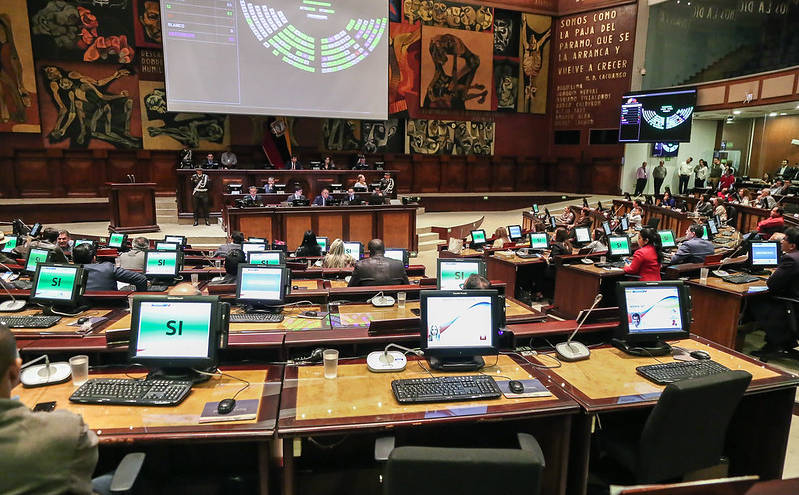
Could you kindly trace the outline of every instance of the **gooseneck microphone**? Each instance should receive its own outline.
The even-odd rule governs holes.
[[[590,354],[588,347],[581,343],[572,341],[575,336],[586,321],[588,317],[602,299],[602,294],[598,294],[595,298],[593,304],[587,312],[569,337],[566,342],[560,343],[555,345],[555,349],[559,359],[570,362],[582,360],[588,358]]]

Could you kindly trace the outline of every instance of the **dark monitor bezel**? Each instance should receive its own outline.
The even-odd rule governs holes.
[[[171,242],[179,245],[179,247],[184,247],[186,244],[187,240],[186,236],[174,235],[165,235],[164,239],[160,242]],[[169,238],[180,238],[182,242],[176,243],[174,241],[170,241],[166,240]]]
[[[19,244],[20,236],[12,235],[9,235],[5,236],[6,241],[3,245],[1,252],[5,253],[9,253],[13,251],[17,246]],[[9,248],[8,246],[10,238],[15,238],[16,242],[14,246]]]
[[[603,233],[607,236],[612,235],[612,229],[611,229],[609,221],[605,220],[606,221],[602,221],[602,223]]]
[[[441,263],[478,263],[478,270],[476,273],[486,278],[486,266],[485,261],[479,258],[438,258],[436,262],[436,290],[463,290],[461,289],[442,289],[441,284]],[[464,284],[468,277],[463,280]]]
[[[247,256],[247,264],[263,266],[278,266],[283,265],[284,267],[286,263],[285,259],[286,253],[281,250],[266,250],[264,251],[249,251],[246,256]],[[277,264],[252,262],[252,255],[257,254],[274,254],[274,252],[278,254],[279,259]]]
[[[690,310],[690,294],[688,286],[681,281],[670,280],[666,281],[644,281],[617,282],[617,298],[620,314],[620,322],[616,332],[616,337],[629,343],[648,342],[667,339],[671,340],[678,339],[687,339],[690,334],[691,315]],[[626,294],[625,289],[629,287],[633,288],[642,287],[676,287],[678,290],[680,306],[680,312],[683,325],[683,329],[679,331],[632,333],[630,332],[627,314]]]
[[[41,223],[37,222],[31,227],[29,234],[31,237],[35,237],[39,235],[39,233],[41,233],[43,226]]]
[[[241,250],[246,256],[249,251],[256,251],[260,252],[264,251],[268,251],[268,243],[264,242],[265,243],[249,242],[245,242],[241,244]],[[259,246],[259,249],[251,249],[249,250],[245,249],[245,246],[253,246],[251,245]]]
[[[53,255],[53,250],[49,249],[37,247],[31,247],[28,252],[25,262],[24,271],[28,273],[35,273],[36,267],[40,263],[47,263],[52,261]],[[31,270],[30,266],[31,259],[30,261],[31,255],[34,251],[47,252],[45,260],[38,263]]]
[[[524,236],[523,231],[521,226],[517,224],[513,224],[515,225],[509,225],[506,227],[508,232],[509,239],[516,241],[524,238]],[[513,236],[512,233],[512,228],[515,228],[514,227],[518,229],[519,235],[517,236]]]
[[[409,252],[407,249],[403,248],[386,248],[384,253],[384,257],[387,252],[392,251],[401,251],[402,253],[402,261],[405,268],[409,267]],[[395,258],[390,258],[393,259]]]
[[[324,255],[328,251],[330,244],[330,239],[326,236],[316,236],[317,244],[319,244],[320,245],[321,251]],[[319,243],[319,239],[325,239],[325,246],[323,247],[321,243]]]
[[[90,245],[92,249],[96,250],[97,243],[98,242],[92,239],[81,238],[79,239],[75,239],[73,242],[72,248],[74,248],[81,244],[88,244]]]
[[[657,231],[657,233],[660,237],[661,239],[661,243],[663,248],[667,248],[676,247],[676,239],[675,234],[672,230],[668,229],[662,229]],[[663,239],[661,233],[668,233],[671,235],[672,241],[673,241],[671,245],[667,246],[668,245],[663,244]]]
[[[760,269],[767,268],[776,268],[780,263],[782,256],[781,244],[780,241],[775,241],[764,240],[760,241],[750,241],[748,246],[747,255],[747,266],[750,268]],[[774,245],[777,253],[776,259],[776,263],[772,264],[759,264],[755,265],[753,256],[754,246],[757,244],[763,244]]]
[[[154,250],[159,251],[180,251],[180,244],[168,242],[161,240],[155,242]],[[173,249],[166,249],[162,248],[166,245],[171,246],[175,246],[175,248]]]
[[[470,232],[470,235],[472,240],[472,244],[475,246],[483,246],[487,244],[488,243],[488,239],[487,237],[484,229],[475,229]],[[474,236],[475,232],[483,233],[482,234],[484,241],[480,242],[474,240]]]
[[[708,218],[706,223],[708,228],[708,233],[709,237],[715,236],[719,234],[718,224],[712,218]]]
[[[69,306],[77,306],[80,296],[85,292],[86,280],[86,273],[82,265],[55,263],[38,263],[32,279],[32,285],[30,291],[29,301],[33,303]],[[57,299],[37,296],[36,293],[40,275],[41,267],[54,267],[75,269],[75,276],[70,298],[66,300],[62,299]]]
[[[575,240],[575,244],[580,245],[587,244],[591,242],[592,238],[591,231],[589,227],[575,227],[574,230]],[[578,229],[580,231],[585,231],[587,235],[588,239],[589,240],[583,241],[579,240],[577,233]]]
[[[629,225],[630,227],[629,220],[627,217],[622,217],[620,220],[620,225],[622,229],[622,230],[626,231],[629,230]]]
[[[290,271],[283,265],[242,264],[238,264],[238,268],[235,297],[237,302],[248,304],[255,304],[269,306],[275,306],[284,304],[286,296],[288,292],[287,288],[290,284]],[[276,269],[281,271],[280,298],[275,300],[242,298],[241,293],[242,273],[245,268],[266,269]]]
[[[619,257],[626,256],[630,256],[632,253],[632,249],[630,237],[626,235],[612,235],[608,237],[608,256],[615,256]],[[627,242],[627,252],[619,254],[620,253],[613,253],[611,250],[611,246],[614,238],[625,238]]]
[[[532,232],[528,234],[528,241],[530,245],[530,249],[537,251],[541,251],[550,249],[550,240],[549,235],[545,232]],[[532,241],[532,235],[543,235],[546,240],[546,246],[542,248],[540,247],[534,247]]]
[[[501,317],[498,310],[500,302],[498,291],[491,289],[483,289],[479,290],[426,290],[420,292],[420,333],[421,347],[426,357],[459,357],[493,355],[498,354],[500,343],[500,323]],[[429,348],[427,340],[427,325],[428,303],[431,298],[454,298],[456,297],[489,297],[491,301],[491,321],[492,326],[491,337],[491,346],[472,348],[467,347],[443,349]]]
[[[558,228],[557,227],[557,222],[555,218],[551,216],[549,218],[549,226],[554,229]]]
[[[144,264],[142,273],[149,279],[174,279],[179,275],[182,268],[183,257],[182,252],[178,250],[174,251],[162,250],[146,250],[145,255]],[[148,262],[152,253],[160,254],[165,253],[175,253],[175,270],[174,275],[170,274],[148,274],[147,271]]]
[[[357,258],[353,257],[354,259],[358,260],[363,259],[364,255],[364,250],[363,245],[361,242],[357,241],[343,241],[344,243],[345,254],[347,254],[346,251],[347,244],[358,244],[359,249]]]
[[[108,240],[108,244],[107,244],[109,248],[123,248],[128,239],[128,234],[124,233],[111,233],[109,236]],[[122,236],[122,239],[118,246],[113,244],[112,243],[113,236]]]
[[[150,369],[165,368],[184,368],[207,369],[214,367],[217,363],[218,353],[220,346],[220,336],[227,334],[228,319],[224,308],[225,304],[221,302],[217,296],[172,296],[150,295],[134,295],[131,310],[130,341],[128,351],[128,358],[130,362],[140,364]],[[141,314],[140,305],[144,302],[202,302],[212,304],[209,326],[208,352],[206,357],[201,358],[193,357],[189,358],[181,357],[137,357],[136,352],[139,334],[138,330]]]
[[[538,214],[539,212],[539,205],[536,203],[535,202],[532,206],[532,210],[534,214]]]

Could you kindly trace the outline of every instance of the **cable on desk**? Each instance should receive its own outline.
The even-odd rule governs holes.
[[[192,371],[202,375],[211,376],[224,376],[244,383],[245,385],[241,388],[233,395],[232,399],[236,399],[238,394],[250,387],[250,382],[244,379],[223,372],[216,368],[214,373],[199,370],[192,368]]]
[[[513,378],[507,376],[501,375],[494,375],[488,374],[484,372],[481,370],[479,374],[493,378],[504,378],[508,380],[513,380]],[[495,362],[490,366],[484,367],[484,369],[490,367],[496,367],[498,362],[499,354],[499,352],[496,356]]]
[[[323,444],[318,441],[313,437],[308,437],[308,441],[319,448],[325,450],[330,450],[335,448],[343,444],[349,437],[349,435],[344,435],[341,439],[331,444]]]

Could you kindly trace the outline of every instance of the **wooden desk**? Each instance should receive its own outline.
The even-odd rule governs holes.
[[[547,267],[545,258],[521,258],[515,254],[511,255],[501,254],[497,253],[486,258],[486,267],[487,277],[491,280],[503,280],[506,284],[506,295],[510,297],[516,297],[516,288],[520,281],[520,277],[532,277],[531,272],[536,269],[543,271]]]
[[[324,379],[322,366],[287,366],[285,376],[278,425],[278,436],[284,438],[284,495],[294,493],[294,465],[292,437],[304,437],[309,435],[362,433],[458,423],[465,424],[517,419],[542,420],[529,426],[541,445],[547,461],[542,493],[562,493],[565,486],[565,450],[572,416],[577,412],[576,403],[570,399],[556,386],[549,387],[553,395],[549,397],[518,399],[501,398],[496,400],[412,405],[400,405],[394,399],[390,384],[393,379],[418,378],[429,376],[417,363],[416,358],[410,358],[407,369],[398,373],[370,373],[366,368],[364,360],[340,360],[337,379]],[[520,357],[500,355],[496,366],[489,366],[482,372],[522,379],[539,377],[538,372]],[[492,363],[494,358],[488,357],[487,362]]]
[[[15,328],[11,330],[17,338],[64,338],[80,336],[87,334],[100,334],[115,321],[123,315],[126,311],[119,309],[90,309],[77,316],[65,316],[55,325],[49,328]],[[100,317],[107,318],[105,321],[96,323],[92,329],[87,332],[82,330],[80,326],[74,325],[80,317]],[[2,321],[4,315],[17,316],[35,315],[41,313],[41,308],[29,308],[17,313],[0,313],[0,321]]]
[[[753,374],[753,379],[731,423],[727,452],[730,456],[730,475],[757,474],[763,479],[773,479],[781,477],[787,445],[793,404],[799,377],[765,365],[746,356],[722,347],[701,337],[694,337],[672,343],[686,348],[705,350],[716,361],[734,370],[741,369]],[[588,414],[576,417],[572,433],[569,493],[585,493],[590,449],[591,425],[596,414],[622,411],[632,408],[650,407],[656,403],[664,387],[648,381],[635,372],[637,366],[658,363],[655,358],[629,356],[612,346],[591,349],[591,357],[587,360],[572,363],[564,362],[560,368],[543,370],[548,387],[559,386],[576,400]],[[672,357],[659,357],[660,362],[674,361]],[[539,360],[543,364],[549,365],[549,360]]]
[[[710,275],[706,285],[699,284],[699,279],[692,279],[687,282],[690,287],[693,307],[693,321],[691,327],[691,332],[733,349],[741,349],[744,340],[738,336],[738,326],[748,303],[766,296],[768,291],[759,291],[761,287],[766,287],[765,279],[747,284],[733,284],[724,281],[720,278]],[[760,277],[766,278],[767,274]]]
[[[553,300],[553,305],[556,313],[561,316],[570,319],[576,318],[580,311],[591,307],[597,294],[602,294],[603,298],[598,307],[611,307],[616,305],[615,284],[626,276],[622,269],[611,269],[599,268],[592,264],[575,263],[568,265],[560,265],[556,266],[555,290]]]
[[[248,237],[260,237],[272,240],[277,239],[285,241],[290,250],[300,246],[305,231],[311,230],[330,239],[338,238],[361,242],[365,247],[371,239],[378,238],[383,240],[386,246],[416,250],[416,205],[382,205],[381,206],[295,207],[225,208],[229,231],[241,231]]]

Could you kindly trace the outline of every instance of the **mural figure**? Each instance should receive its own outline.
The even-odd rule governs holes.
[[[483,84],[472,84],[474,78],[480,63],[480,57],[470,51],[460,39],[451,34],[435,35],[431,40],[429,49],[435,68],[435,73],[426,91],[424,107],[466,110],[466,100],[477,99],[478,103],[484,103],[488,92]],[[449,56],[453,56],[451,70],[447,73],[445,65],[449,60]]]
[[[388,152],[402,152],[401,145],[402,138],[401,133],[401,128],[399,119],[390,119],[386,121],[376,121],[378,122],[366,121],[362,122],[363,145],[361,150],[367,153]],[[399,140],[396,139],[399,135]]]
[[[225,131],[224,124],[226,116],[218,115],[191,114],[167,112],[166,93],[163,88],[157,88],[144,96],[144,105],[148,121],[160,120],[164,122],[164,126],[148,126],[147,131],[150,137],[167,136],[190,148],[200,147],[200,140],[218,143],[223,143]]]
[[[453,121],[412,119],[407,122],[406,135],[406,153],[436,154],[473,155],[475,154],[488,155],[493,154],[494,144],[494,122],[486,122]]]
[[[360,146],[360,140],[358,136],[360,133],[360,125],[359,121],[340,119],[326,119],[323,124],[324,149],[335,151],[352,150],[357,150]]]
[[[138,19],[142,26],[146,41],[159,44],[162,43],[162,33],[160,7],[158,0],[140,0],[139,12],[140,12]]]
[[[528,26],[526,16],[522,16],[522,67],[525,79],[524,92],[524,97],[525,107],[532,109],[537,90],[537,77],[543,65],[543,54],[544,48],[551,35],[551,27],[542,33],[537,32]]]
[[[10,122],[24,122],[26,118],[26,110],[32,103],[30,92],[24,87],[23,78],[23,69],[14,40],[10,18],[3,13],[0,17],[0,122],[5,123]]]

